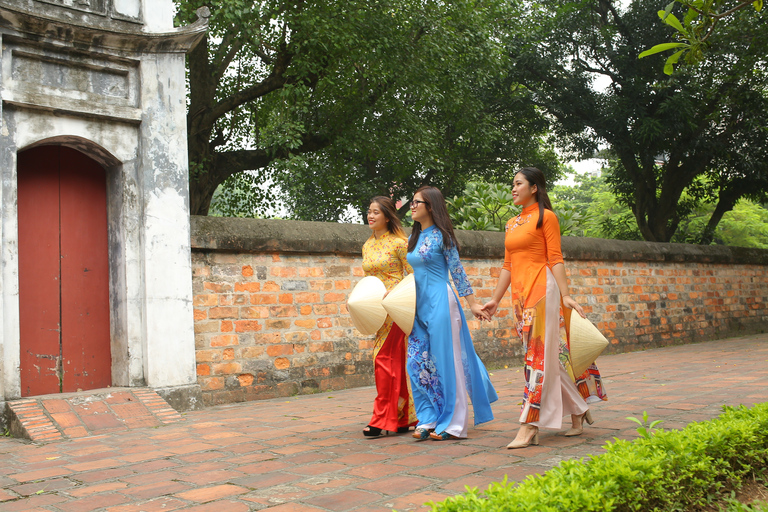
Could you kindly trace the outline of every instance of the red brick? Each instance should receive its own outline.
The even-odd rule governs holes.
[[[230,363],[224,363],[214,364],[212,367],[212,373],[215,375],[229,375],[233,374],[238,373],[242,371],[242,367],[239,363],[234,362]]]
[[[254,380],[254,376],[251,374],[242,374],[238,376],[238,380],[240,384],[240,386],[245,387],[251,386],[252,385]]]
[[[213,307],[208,310],[208,317],[212,319],[217,318],[227,318],[234,319],[238,318],[238,307]]]
[[[52,399],[50,400],[42,400],[42,404],[45,409],[50,413],[54,413],[67,412],[71,410],[69,404],[66,400],[56,399]]]
[[[323,269],[319,267],[300,267],[299,270],[299,277],[322,277],[324,274]]]
[[[282,293],[284,294],[279,294],[279,303],[282,304],[292,304],[294,299],[294,298],[293,294],[289,293]]]
[[[262,329],[262,325],[258,321],[254,320],[239,320],[235,322],[235,331],[239,333],[246,332],[253,332],[258,331]]]
[[[273,281],[268,281],[264,283],[263,287],[263,291],[266,292],[276,292],[280,290],[280,286],[276,283]]]
[[[309,351],[313,353],[318,352],[334,352],[333,342],[327,341],[326,342],[316,343],[309,343]]]
[[[301,292],[295,294],[294,298],[297,303],[315,303],[320,302],[320,294],[315,292]]]
[[[290,361],[286,358],[283,357],[275,359],[274,364],[276,368],[281,370],[286,369],[290,367]]]
[[[207,377],[199,381],[200,386],[203,391],[210,390],[215,390],[222,389],[225,383],[225,379],[221,377]]]
[[[214,306],[218,305],[218,296],[215,294],[202,294],[200,295],[195,295],[193,298],[193,306]]]
[[[196,369],[196,374],[199,376],[206,376],[210,375],[211,371],[210,366],[206,364],[197,364]]]
[[[196,350],[196,358],[198,362],[210,362],[217,361],[221,359],[222,353],[218,350]]]
[[[238,335],[219,335],[212,337],[210,343],[211,347],[219,347],[237,345],[239,344]]]
[[[266,307],[244,307],[240,309],[240,318],[269,318],[269,309]]]
[[[56,506],[66,512],[89,512],[95,510],[122,504],[128,502],[129,498],[116,492],[108,492],[59,504]]]
[[[254,339],[257,344],[269,344],[278,343],[282,340],[279,332],[271,333],[256,334]]]
[[[331,292],[325,294],[323,298],[323,302],[345,302],[347,299],[347,294],[341,293]]]
[[[278,345],[272,345],[268,346],[266,351],[268,356],[273,357],[284,355],[292,355],[294,351],[293,350],[293,345],[283,344]]]
[[[72,412],[66,413],[57,413],[51,414],[52,419],[59,425],[63,428],[77,426],[81,425],[81,421],[76,414]]]
[[[251,266],[249,265],[244,265],[241,272],[242,276],[247,277],[253,276],[253,270]]]
[[[261,284],[258,282],[239,282],[235,283],[234,292],[247,292],[252,293],[259,292],[261,288]]]
[[[258,293],[250,295],[250,302],[255,305],[262,304],[277,304],[278,299],[276,294],[266,293]]]
[[[242,494],[249,492],[247,488],[229,484],[225,484],[215,486],[195,489],[176,494],[175,496],[182,499],[202,503],[218,500],[227,497]]]
[[[239,358],[248,359],[257,358],[264,354],[265,350],[263,346],[254,346],[250,347],[245,347],[239,348],[237,353]]]
[[[333,315],[338,314],[339,310],[337,304],[319,304],[313,306],[313,310],[314,314],[319,315]]]
[[[297,271],[296,267],[271,267],[271,275],[280,277],[285,278],[293,278],[297,276]]]
[[[270,307],[270,315],[277,317],[294,317],[298,315],[296,308],[292,306],[279,306],[275,307]]]
[[[204,287],[205,289],[213,292],[217,294],[230,292],[232,290],[232,286],[228,283],[219,283],[205,282]]]

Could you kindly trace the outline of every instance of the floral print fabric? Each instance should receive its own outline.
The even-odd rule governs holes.
[[[459,306],[455,319],[450,314],[449,292],[457,300],[456,295],[450,287],[450,275],[461,297],[473,293],[455,246],[444,251],[442,234],[434,225],[423,230],[413,251],[408,253],[407,258],[413,269],[416,287],[416,312],[414,324],[409,340],[407,369],[410,377],[417,416],[420,424],[435,424],[436,432],[443,432],[451,423],[454,413],[457,393],[468,393],[473,406],[476,425],[493,419],[490,403],[498,399],[486,370],[475,351],[463,312]],[[463,369],[465,384],[458,390],[454,358],[452,322],[460,326],[461,365]]]

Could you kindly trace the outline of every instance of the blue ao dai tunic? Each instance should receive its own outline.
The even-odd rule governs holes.
[[[408,263],[412,266],[416,285],[416,311],[414,325],[409,338],[407,368],[410,378],[419,426],[435,429],[438,433],[447,432],[458,437],[466,437],[468,418],[467,393],[473,405],[475,425],[490,421],[493,417],[490,404],[498,399],[485,367],[475,351],[465,317],[449,281],[449,272],[460,297],[474,294],[455,247],[444,251],[442,233],[434,225],[423,230],[413,251],[407,254]]]

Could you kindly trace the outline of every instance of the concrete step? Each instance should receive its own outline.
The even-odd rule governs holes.
[[[155,427],[183,420],[182,416],[169,405],[160,395],[150,388],[106,388],[101,389],[77,392],[36,396],[6,402],[6,414],[11,435],[37,442],[49,442],[75,438],[79,438],[142,427]]]

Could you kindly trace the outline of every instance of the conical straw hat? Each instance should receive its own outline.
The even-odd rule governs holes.
[[[609,342],[589,320],[580,316],[577,312],[572,311],[570,317],[570,352],[574,375],[576,377],[580,376],[595,360],[603,351],[607,346]]]
[[[376,333],[383,324],[386,318],[387,313],[382,306],[382,298],[386,291],[386,287],[380,279],[374,276],[368,276],[360,280],[350,294],[347,303],[348,309],[353,322],[357,330],[365,335],[370,335]]]
[[[387,295],[382,302],[383,307],[400,329],[408,336],[412,329],[415,315],[416,299],[416,293],[415,282],[413,274],[409,274],[398,283]]]

